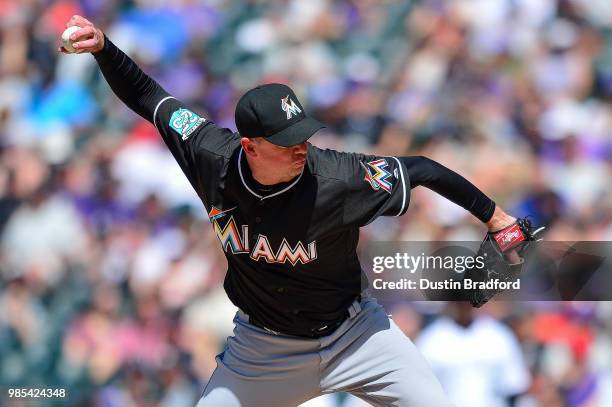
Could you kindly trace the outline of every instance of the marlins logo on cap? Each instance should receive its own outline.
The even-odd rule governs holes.
[[[302,112],[298,105],[293,102],[289,97],[291,96],[287,94],[287,96],[281,99],[281,106],[282,110],[286,112],[287,120],[291,119],[293,115],[297,115]]]

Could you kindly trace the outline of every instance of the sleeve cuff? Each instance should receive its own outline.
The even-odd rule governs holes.
[[[103,48],[99,51],[92,53],[95,59],[99,61],[110,56],[111,56],[111,50],[114,46],[115,47],[105,34],[104,35],[104,44]]]

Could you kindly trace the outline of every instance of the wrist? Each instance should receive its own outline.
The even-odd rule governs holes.
[[[489,232],[496,232],[501,230],[513,224],[517,219],[513,217],[504,212],[500,207],[496,207],[493,215],[489,221],[486,224]]]
[[[99,29],[97,29],[96,37],[97,35],[99,39],[99,44],[97,48],[91,52],[94,54],[98,53],[104,49],[105,48],[106,38],[103,32]]]

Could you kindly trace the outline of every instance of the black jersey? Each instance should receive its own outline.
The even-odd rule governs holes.
[[[220,128],[171,96],[106,37],[104,48],[94,55],[105,78],[117,96],[134,111],[154,124],[204,204],[211,223],[228,260],[228,270],[225,280],[225,290],[233,303],[269,329],[291,334],[310,336],[314,328],[338,322],[345,314],[347,308],[361,291],[363,274],[356,253],[360,227],[381,216],[400,216],[407,210],[411,186],[424,185],[466,209],[486,223],[495,211],[495,203],[464,178],[443,166],[424,157],[385,157],[323,150],[309,144],[307,162],[302,173],[291,182],[270,188],[261,188],[252,177],[243,157],[238,135],[227,129]]]
[[[360,227],[369,223],[379,216],[400,216],[408,208],[410,187],[403,165],[395,157],[384,157],[324,150],[308,144],[307,162],[301,174],[292,181],[265,194],[254,184],[239,142],[241,136],[227,129],[220,128],[171,97],[164,97],[154,111],[154,123],[205,205],[211,224],[227,258],[228,266],[224,287],[229,297],[234,304],[270,329],[294,335],[305,335],[313,328],[339,319],[362,289],[362,273],[356,253]]]

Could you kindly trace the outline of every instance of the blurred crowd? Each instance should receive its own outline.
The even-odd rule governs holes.
[[[231,332],[234,309],[221,290],[226,263],[198,198],[151,125],[121,104],[104,82],[91,55],[59,55],[59,37],[73,13],[87,16],[169,92],[221,126],[235,129],[233,114],[236,101],[248,88],[265,81],[290,83],[310,113],[328,125],[311,142],[338,150],[428,156],[463,174],[513,215],[531,215],[535,223],[548,226],[548,240],[612,240],[612,3],[608,0],[277,0],[1,0],[0,5],[0,385],[67,387],[73,406],[186,406],[195,403],[215,366],[214,358]],[[413,338],[458,406],[585,407],[612,405],[612,303],[496,303],[476,313],[455,303],[388,303],[396,322]],[[400,219],[380,219],[362,231],[362,240],[481,240],[485,228],[463,210],[428,190],[413,189],[410,211]],[[359,401],[342,394],[311,401],[311,406],[358,406]]]

